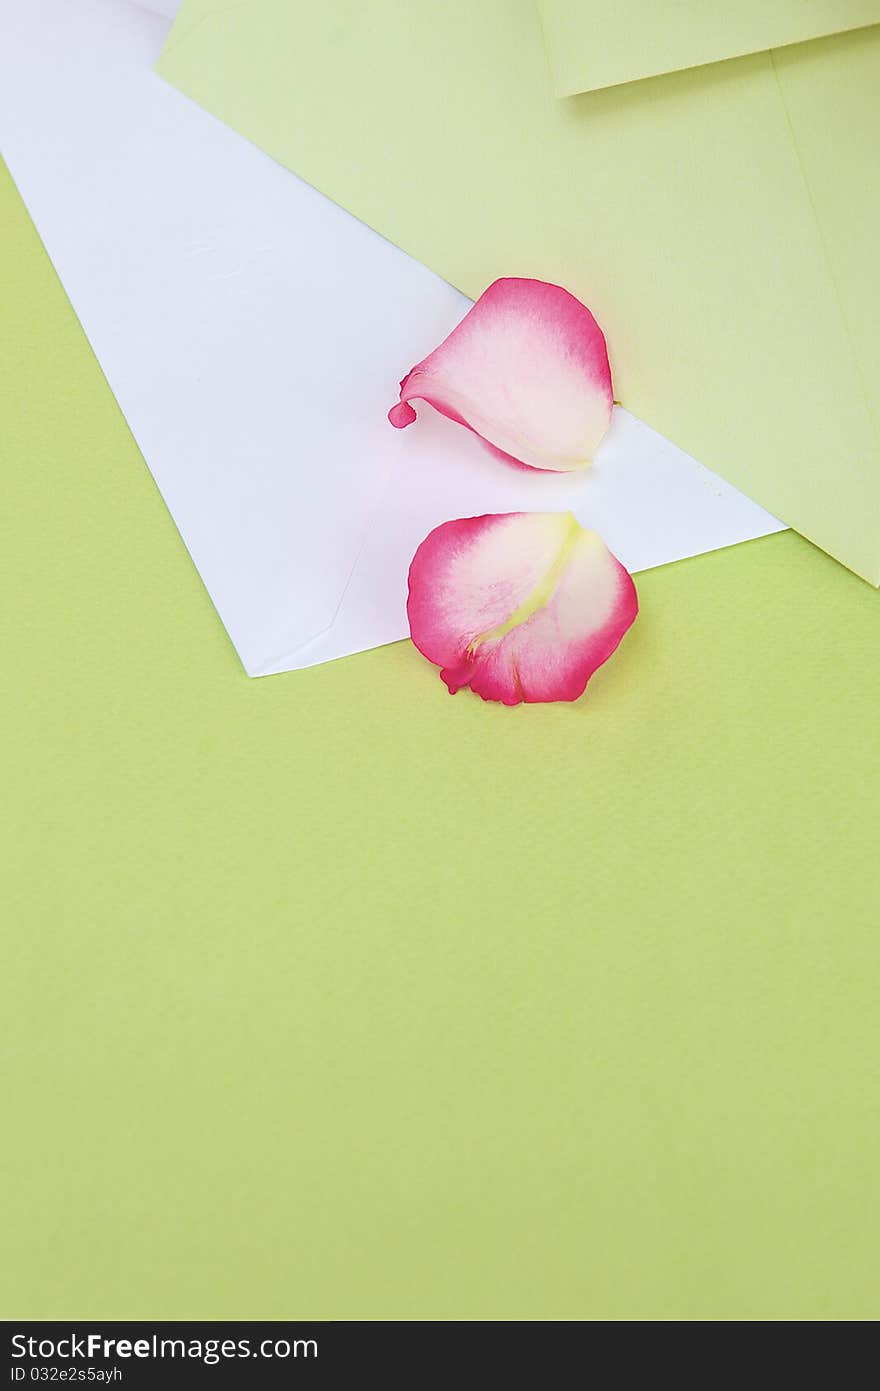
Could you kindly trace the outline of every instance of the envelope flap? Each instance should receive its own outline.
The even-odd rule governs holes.
[[[602,88],[795,43],[880,22],[880,0],[737,0],[734,5],[718,5],[702,0],[617,0],[613,6],[602,0],[537,0],[556,92],[559,97]]]

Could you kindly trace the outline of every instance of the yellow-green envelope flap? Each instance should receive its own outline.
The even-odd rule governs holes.
[[[870,257],[872,222],[861,231],[859,253],[838,232],[852,220],[875,216],[861,185],[861,157],[840,162],[829,182],[841,211],[818,218],[814,203],[826,195],[810,168],[851,135],[847,123],[858,103],[875,112],[880,88],[877,28],[843,36],[860,51],[853,78],[860,90],[839,111],[824,98],[828,71],[838,63],[835,38],[785,50],[786,56],[812,51],[809,72],[779,79],[773,55],[762,53],[560,100],[553,95],[535,0],[374,0],[324,0],[320,6],[295,0],[186,0],[158,67],[165,77],[333,199],[472,296],[501,274],[531,275],[565,284],[592,306],[609,337],[618,396],[628,408],[876,585],[880,582],[880,453],[865,386],[866,355],[876,343],[877,322],[861,321],[855,332],[838,286],[856,287]],[[791,124],[811,98],[825,123],[802,161]]]
[[[606,0],[537,0],[557,95],[570,95],[780,47],[880,22],[880,0],[735,0],[734,4],[717,5],[710,0],[617,0],[610,6]]]

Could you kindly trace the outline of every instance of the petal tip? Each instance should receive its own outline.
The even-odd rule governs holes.
[[[395,404],[388,413],[388,421],[397,429],[405,428],[416,420],[416,412],[408,402],[402,401]]]

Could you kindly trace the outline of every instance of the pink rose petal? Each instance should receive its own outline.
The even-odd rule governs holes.
[[[492,283],[454,330],[428,357],[411,369],[400,385],[400,400],[389,413],[390,422],[401,429],[417,418],[410,402],[421,398],[446,416],[472,430],[499,453],[532,468],[565,472],[587,466],[609,426],[613,402],[611,374],[604,336],[588,308],[563,288],[537,280],[506,278]]]
[[[428,660],[441,667],[441,676],[452,694],[465,685],[484,698],[514,705],[522,702],[573,701],[582,694],[592,674],[611,656],[638,613],[638,600],[631,576],[594,532],[582,528],[571,513],[514,513],[448,521],[433,530],[417,549],[409,571],[408,619],[413,642]]]

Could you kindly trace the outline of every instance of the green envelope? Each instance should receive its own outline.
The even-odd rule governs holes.
[[[604,23],[580,25],[581,47],[559,84],[576,72],[599,89],[557,98],[536,0],[373,0],[302,0],[185,0],[158,67],[166,78],[398,245],[474,297],[498,275],[532,275],[564,284],[591,305],[609,337],[617,395],[627,407],[875,585],[880,584],[880,281],[876,266],[880,214],[875,148],[880,117],[880,27],[870,27],[714,63],[682,47],[682,68],[618,86],[612,67],[590,73],[587,48],[601,48]],[[649,24],[656,0],[634,0],[624,8],[632,28],[633,72],[650,70]],[[826,29],[876,18],[871,5],[815,5],[838,16]],[[552,57],[556,24],[577,6],[545,0],[542,11]],[[726,7],[717,7],[718,56],[729,54]],[[668,53],[662,67],[680,66]]]

